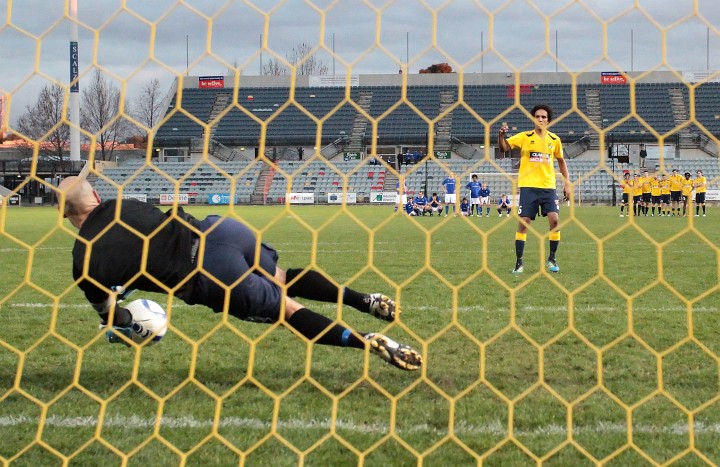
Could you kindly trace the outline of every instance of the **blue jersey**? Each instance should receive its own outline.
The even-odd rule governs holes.
[[[507,206],[511,206],[511,202],[510,198],[504,199],[501,198],[498,203],[498,206],[503,206],[503,205]]]
[[[427,198],[425,197],[416,196],[414,199],[414,204],[418,205],[419,206],[425,206],[427,203]]]
[[[440,199],[437,197],[431,197],[429,201],[429,202],[432,207],[436,207],[440,205],[441,203]]]
[[[404,208],[406,212],[406,213],[410,214],[409,213],[413,212],[413,204],[410,200],[408,203],[406,203]]]
[[[447,194],[455,194],[456,186],[456,180],[453,178],[448,177],[441,183],[444,187]]]
[[[461,212],[468,212],[469,210],[469,206],[470,206],[468,202],[461,202],[460,207]]]
[[[484,198],[485,197],[489,197],[490,195],[490,190],[489,188],[485,188],[480,190],[480,197]]]
[[[404,182],[404,186],[403,193],[407,194],[408,188],[407,182]],[[400,192],[400,184],[399,180],[396,184],[396,190],[399,195]]]
[[[482,186],[481,182],[476,182],[470,181],[466,186],[467,189],[470,190],[471,198],[479,198],[482,187]]]

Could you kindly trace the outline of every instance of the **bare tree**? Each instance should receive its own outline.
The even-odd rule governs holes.
[[[136,99],[133,111],[133,116],[146,127],[146,131],[152,129],[161,118],[164,110],[162,107],[163,99],[159,79],[153,79],[142,88],[141,93]]]
[[[81,126],[86,130],[95,135],[100,146],[101,160],[108,160],[112,157],[114,150],[127,133],[129,129],[129,123],[120,115],[120,91],[105,79],[100,71],[96,70],[88,86],[83,89],[83,102],[81,108]]]
[[[67,109],[64,105],[64,88],[58,84],[45,86],[41,91],[35,104],[26,106],[26,112],[17,120],[17,129],[27,137],[40,142],[39,151],[41,155],[58,157],[62,171],[64,169],[63,154],[69,140],[70,130],[68,124]]]
[[[286,54],[286,58],[291,66],[296,66],[296,75],[324,75],[328,73],[328,66],[321,60],[317,59],[315,55],[312,55],[312,47],[308,44],[303,42],[292,48],[290,53]],[[276,59],[272,58],[262,67],[262,74],[267,75],[286,75],[291,72],[284,63]]]
[[[290,70],[284,65],[284,63],[277,59],[271,58],[268,62],[263,65],[262,70],[262,75],[270,75],[275,76],[288,75]]]

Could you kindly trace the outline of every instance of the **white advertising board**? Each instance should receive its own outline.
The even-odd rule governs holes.
[[[187,205],[189,202],[189,197],[187,193],[182,193],[176,194],[160,194],[160,205],[167,205],[174,204],[176,203],[182,205]]]
[[[372,192],[370,196],[370,201],[373,203],[396,203],[397,198],[398,194],[394,192]]]
[[[147,202],[147,195],[145,194],[123,194],[122,197],[124,199],[134,199],[143,202]]]
[[[716,189],[709,189],[706,191],[706,195],[705,200],[708,201],[720,201],[720,190]]]
[[[357,193],[328,193],[328,203],[333,204],[342,204],[344,199],[345,204],[352,204],[357,203]]]
[[[314,204],[314,193],[286,193],[286,199],[289,204]]]

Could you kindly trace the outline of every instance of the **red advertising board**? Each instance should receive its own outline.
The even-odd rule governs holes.
[[[205,76],[203,77],[199,77],[199,89],[214,88],[224,88],[224,76]]]
[[[601,84],[627,84],[627,79],[622,73],[618,72],[601,72]]]
[[[534,84],[521,84],[517,89],[515,85],[506,85],[506,94],[508,98],[514,98],[517,91],[521,95],[526,94],[530,94],[535,89],[536,85]]]

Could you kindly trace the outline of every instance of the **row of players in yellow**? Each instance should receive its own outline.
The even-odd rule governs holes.
[[[650,175],[646,170],[642,175],[634,174],[631,179],[630,172],[625,172],[621,186],[623,190],[623,196],[621,205],[620,216],[624,218],[624,210],[626,206],[630,215],[630,201],[632,201],[634,215],[654,216],[656,208],[659,216],[686,216],[688,205],[694,190],[695,198],[696,217],[700,217],[700,209],[702,209],[702,216],[706,217],[705,202],[705,196],[707,189],[707,181],[701,170],[697,170],[697,176],[693,179],[690,172],[685,172],[683,177],[677,169],[673,169],[672,173],[669,177],[664,174]]]

